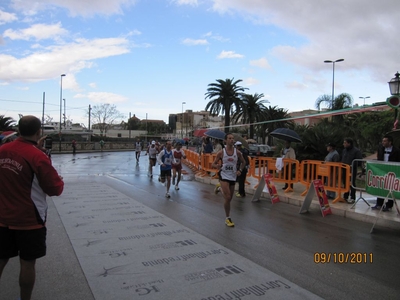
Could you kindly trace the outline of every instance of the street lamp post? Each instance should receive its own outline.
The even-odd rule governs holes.
[[[333,73],[332,90],[332,103],[334,100],[334,82],[335,74],[334,76],[335,72],[335,63],[344,61],[344,59],[338,59],[334,61],[329,60],[325,60],[324,63],[332,63],[333,65]]]
[[[59,152],[61,152],[61,131],[62,115],[62,83],[63,77],[67,76],[65,74],[61,74],[60,77],[61,78],[60,85],[60,112],[59,129]]]
[[[365,99],[371,98],[369,97],[371,96],[367,96],[365,97],[359,97],[359,98],[364,100],[363,105],[364,107],[365,105]]]
[[[399,72],[396,72],[395,77],[390,80],[390,82],[388,82],[390,90],[391,95],[396,96],[400,95],[400,76]]]
[[[146,113],[146,130],[145,143],[147,147],[148,133],[148,113]]]
[[[184,124],[183,120],[184,122],[183,106],[185,103],[186,105],[186,102],[182,102],[182,111],[181,126],[181,137],[183,140],[183,122]]]

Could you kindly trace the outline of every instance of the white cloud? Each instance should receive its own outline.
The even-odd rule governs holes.
[[[97,14],[106,15],[123,14],[123,8],[133,6],[138,0],[70,0],[67,1],[63,0],[39,0],[35,1],[29,0],[11,0],[13,8],[26,14],[31,16],[36,14],[41,11],[55,7],[59,7],[67,9],[71,16],[81,16],[90,17]]]
[[[174,0],[172,1],[178,5],[185,5],[198,6],[198,1],[196,0]]]
[[[137,36],[142,34],[140,31],[135,29],[135,30],[130,31],[127,36]]]
[[[245,85],[247,86],[251,86],[259,84],[260,81],[257,79],[250,77],[248,79],[247,77],[244,81]]]
[[[127,97],[120,95],[112,93],[104,92],[88,92],[90,93],[82,94],[77,94],[72,98],[79,99],[85,99],[85,98],[95,103],[106,103],[113,104],[118,103],[125,102],[129,100]]]
[[[95,83],[89,83],[89,86],[92,88],[96,88],[97,86],[97,84]]]
[[[289,82],[285,83],[285,85],[286,87],[291,89],[306,90],[308,87],[304,84],[300,82],[296,81],[291,81],[293,82]]]
[[[18,19],[15,14],[6,12],[1,10],[0,11],[0,25],[1,25],[15,21]]]
[[[217,58],[220,59],[224,59],[229,58],[227,59],[234,58],[244,58],[244,55],[238,54],[233,51],[227,51],[223,50],[218,56]]]
[[[182,44],[190,46],[205,45],[209,44],[208,43],[208,41],[204,39],[196,39],[198,40],[187,38],[182,41]]]
[[[219,35],[216,35],[214,34],[210,31],[203,35],[204,37],[208,37],[214,40],[221,42],[227,42],[231,40],[229,38],[225,38]]]
[[[225,38],[219,35],[214,35],[210,37],[213,38],[211,39],[221,42],[229,42],[230,40],[229,38]]]
[[[78,39],[73,42],[67,44],[44,47],[36,52],[21,58],[5,54],[0,54],[0,80],[9,81],[29,81],[31,82],[45,80],[59,76],[61,70],[65,73],[75,73],[86,68],[91,68],[93,64],[92,60],[119,55],[125,54],[129,52],[129,41],[123,38],[107,38],[103,39],[95,39],[91,40],[83,39]]]
[[[400,9],[400,0],[385,0],[384,4],[377,1],[371,1],[367,3],[363,0],[336,0],[333,6],[332,1],[322,0],[316,4],[312,1],[307,2],[295,0],[288,0],[284,2],[277,0],[213,0],[213,10],[222,13],[237,14],[260,24],[270,24],[293,33],[304,40],[301,44],[296,42],[278,45],[271,52],[282,59],[305,69],[313,70],[318,72],[325,69],[324,60],[333,60],[344,57],[345,61],[340,67],[345,70],[368,71],[374,80],[380,81],[387,80],[389,71],[394,72],[393,62],[398,61],[398,50],[400,46],[400,40],[393,37],[393,32],[396,32],[398,16]]]
[[[35,24],[28,28],[20,30],[16,30],[8,29],[3,33],[3,36],[11,39],[12,40],[25,40],[27,41],[32,39],[36,40],[53,39],[67,34],[69,32],[62,28],[60,21],[59,23],[50,25],[44,24]]]
[[[250,65],[253,66],[265,69],[271,69],[271,67],[267,59],[265,58],[261,58],[257,60],[252,60],[250,61]]]

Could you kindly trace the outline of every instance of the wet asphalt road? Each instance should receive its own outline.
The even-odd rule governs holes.
[[[99,182],[109,185],[149,207],[289,280],[298,285],[326,299],[397,299],[400,294],[399,276],[400,256],[400,229],[394,230],[377,227],[373,235],[369,233],[371,224],[332,215],[324,218],[319,213],[299,214],[299,207],[283,203],[273,205],[266,199],[256,203],[251,203],[251,196],[240,199],[233,197],[231,215],[236,225],[235,228],[227,228],[224,224],[223,200],[221,195],[214,195],[213,186],[194,181],[193,174],[185,175],[178,191],[171,189],[171,199],[164,198],[165,188],[157,181],[158,167],[154,168],[154,179],[147,177],[148,165],[148,156],[141,156],[139,164],[136,164],[134,152],[100,152],[94,153],[53,155],[53,164],[64,178],[82,178],[82,183]],[[331,263],[316,263],[315,259],[321,257],[315,253],[331,254]],[[347,253],[356,253],[359,263],[333,261],[345,259]]]

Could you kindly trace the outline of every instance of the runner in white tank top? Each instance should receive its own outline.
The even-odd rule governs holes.
[[[238,162],[237,152],[236,148],[232,149],[234,150],[233,155],[228,155],[226,151],[226,149],[222,149],[223,153],[222,158],[222,165],[220,171],[220,179],[230,181],[236,182],[237,174],[237,160]]]
[[[223,195],[224,199],[224,208],[226,216],[225,224],[230,227],[234,227],[234,223],[232,221],[230,217],[230,203],[233,197],[236,180],[236,177],[240,175],[241,172],[245,166],[245,161],[240,151],[236,151],[234,147],[235,140],[233,135],[228,133],[225,137],[225,141],[226,147],[222,150],[218,152],[216,157],[212,165],[212,169],[219,169],[220,181],[219,185]],[[240,162],[239,170],[237,170],[237,163]],[[218,185],[215,190],[218,194]],[[222,162],[222,165],[219,163]]]

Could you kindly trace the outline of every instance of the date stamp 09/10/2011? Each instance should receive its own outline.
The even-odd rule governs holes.
[[[341,252],[314,252],[314,263],[319,264],[331,263],[340,264],[373,264],[373,253],[359,252],[347,252],[349,253]]]

